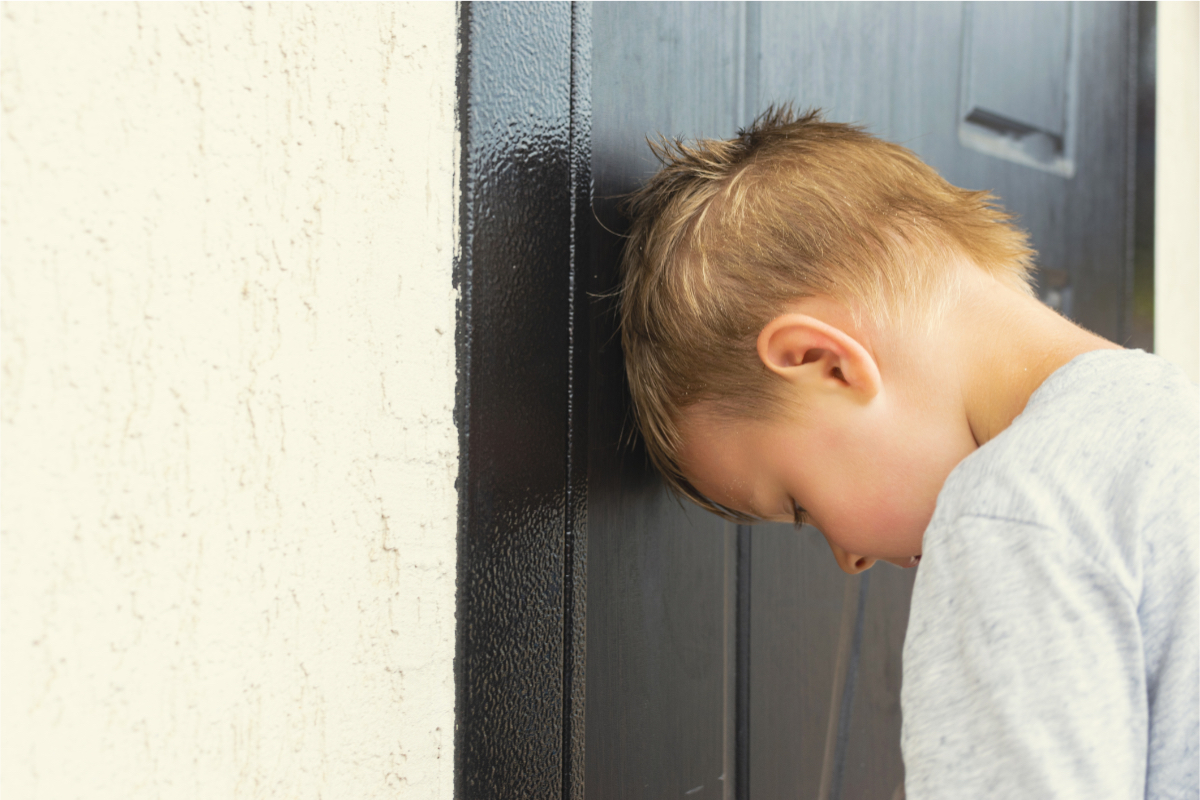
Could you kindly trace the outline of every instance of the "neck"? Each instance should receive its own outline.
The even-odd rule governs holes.
[[[950,314],[958,324],[946,327],[957,335],[962,394],[967,421],[977,444],[982,445],[1007,428],[1024,409],[1031,395],[1054,372],[1080,354],[1101,349],[1122,349],[1116,345],[1078,326],[1032,297],[998,285],[990,278],[971,268],[971,277],[965,280],[961,300]]]

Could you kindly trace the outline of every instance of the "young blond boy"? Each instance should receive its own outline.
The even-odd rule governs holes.
[[[954,188],[907,150],[847,126],[773,109],[733,140],[664,144],[655,149],[664,166],[630,201],[632,224],[623,262],[621,329],[635,415],[652,459],[674,491],[729,519],[810,522],[823,533],[840,567],[853,574],[880,560],[918,569],[904,651],[903,745],[908,798],[1198,797],[1198,585],[1200,450],[1196,389],[1174,366],[1140,351],[1127,351],[1073,324],[1039,302],[1030,287],[1033,254],[1024,235],[985,193]]]

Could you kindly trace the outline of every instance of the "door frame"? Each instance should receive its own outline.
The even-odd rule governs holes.
[[[459,136],[459,238],[453,278],[459,293],[456,339],[458,369],[455,414],[459,432],[455,791],[458,798],[533,797],[583,798],[587,470],[587,320],[585,263],[590,219],[590,7],[582,3],[462,3],[458,4],[459,36],[457,132]]]

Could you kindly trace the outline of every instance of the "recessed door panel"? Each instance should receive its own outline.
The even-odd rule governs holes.
[[[595,319],[592,337],[590,424],[586,796],[593,798],[733,797],[733,664],[736,568],[733,525],[669,498],[640,448],[628,446],[631,431],[622,366],[609,293],[615,285],[622,221],[616,204],[656,169],[645,140],[652,134],[731,136],[737,121],[742,7],[738,4],[597,4],[593,5],[593,159],[595,227],[593,231]]]

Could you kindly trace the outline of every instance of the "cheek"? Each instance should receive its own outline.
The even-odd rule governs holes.
[[[817,427],[807,444],[809,453],[799,483],[807,489],[804,500],[828,539],[848,551],[870,556],[905,557],[920,552],[923,533],[934,510],[938,493],[951,470],[976,447],[965,425],[955,426],[949,419],[907,407],[907,415],[888,405],[860,408],[852,416]]]
[[[935,510],[938,496],[949,474],[975,447],[972,439],[969,446],[943,434],[941,438],[934,436],[909,441],[904,449],[886,454],[879,462],[881,473],[878,478],[879,493],[876,506],[876,522],[892,531],[892,541],[900,550],[887,555],[907,556],[920,552],[924,532]]]
[[[905,558],[922,553],[922,539],[929,517],[921,509],[903,506],[894,502],[889,498],[882,498],[874,505],[860,504],[853,508],[847,508],[827,530],[821,529],[828,540],[848,553],[882,559]]]
[[[888,480],[886,475],[881,477],[871,485],[867,486],[852,505],[844,509],[843,520],[847,530],[847,538],[858,541],[849,543],[857,544],[865,555],[891,556],[891,550],[896,548],[907,554],[914,534],[919,538],[927,524],[932,512],[932,505],[926,510],[923,503],[917,502],[912,487]]]
[[[825,491],[814,499],[814,513],[827,529],[823,532],[836,544],[850,552],[879,557],[906,557],[920,552],[922,536],[935,507],[937,495],[946,476],[961,457],[956,453],[948,457],[917,437],[897,435],[895,428],[864,428],[858,436],[829,436],[829,443],[840,456],[815,472],[814,483]]]

